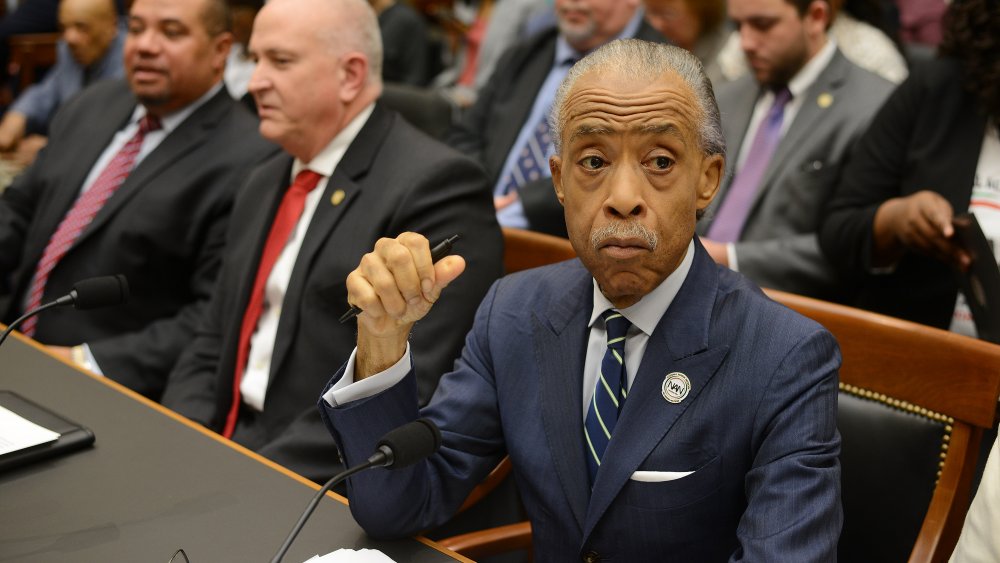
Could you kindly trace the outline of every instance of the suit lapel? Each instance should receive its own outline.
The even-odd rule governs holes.
[[[584,448],[581,377],[589,331],[588,322],[592,306],[592,276],[578,263],[578,268],[573,279],[566,284],[565,293],[549,309],[532,316],[531,332],[540,385],[543,426],[558,478],[578,526],[583,529],[589,495],[587,469]]]
[[[371,167],[396,116],[377,103],[375,109],[342,158],[328,181],[308,228],[294,265],[284,300],[289,303],[301,303],[304,290],[309,277],[309,273],[320,251],[327,243],[336,226],[349,210],[355,198],[364,187],[363,178]],[[282,363],[288,356],[298,325],[299,307],[283,307],[272,358],[269,386],[273,383]],[[331,201],[335,191],[343,191],[345,197],[335,206]]]
[[[728,351],[728,346],[711,346],[709,342],[710,323],[718,286],[717,268],[697,241],[695,259],[687,278],[651,337],[604,458],[593,489],[587,513],[584,538],[589,535],[632,474],[667,435],[675,423],[698,398],[701,392],[710,382]],[[661,388],[666,375],[675,372],[685,373],[691,383],[691,388],[686,398],[675,404],[663,399]]]
[[[189,116],[134,168],[115,193],[100,210],[74,243],[74,247],[80,244],[109,220],[131,199],[165,168],[174,164],[185,155],[197,149],[207,141],[212,130],[228,108],[228,93],[224,88]]]

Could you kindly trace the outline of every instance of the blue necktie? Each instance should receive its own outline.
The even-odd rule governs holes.
[[[594,482],[603,457],[614,430],[622,406],[626,397],[627,378],[624,360],[624,350],[626,333],[631,323],[617,311],[610,309],[603,314],[607,332],[607,347],[600,369],[593,398],[588,409],[585,425],[586,454],[591,486]]]
[[[713,220],[708,232],[708,238],[720,242],[728,243],[740,240],[741,234],[761,182],[780,140],[785,107],[792,97],[787,87],[775,92],[775,99],[766,117],[759,125],[742,168],[737,172]]]

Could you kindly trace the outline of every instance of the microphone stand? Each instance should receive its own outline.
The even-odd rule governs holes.
[[[26,319],[39,313],[51,308],[67,304],[71,300],[64,301],[60,299],[43,305],[33,310],[28,311],[18,318],[8,326],[0,336],[0,344],[1,346],[9,334]]]
[[[272,559],[270,563],[280,563],[293,542],[325,494],[338,484],[353,475],[370,468],[392,464],[392,454],[387,454],[385,450],[380,449],[363,463],[348,469],[336,475],[326,482],[314,496]]]

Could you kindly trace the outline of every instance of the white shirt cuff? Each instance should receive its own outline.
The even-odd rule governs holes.
[[[726,247],[727,253],[728,266],[731,270],[739,272],[738,265],[737,255],[736,251],[735,244],[731,243],[727,243]]]
[[[104,376],[102,371],[91,351],[88,344],[84,343],[80,345],[83,355],[82,367],[97,375]]]
[[[383,371],[357,382],[354,381],[355,363],[357,348],[352,352],[346,365],[343,377],[323,395],[323,399],[332,407],[337,407],[350,402],[370,397],[388,389],[403,380],[412,368],[410,356],[410,346],[408,342],[404,354],[395,364]]]

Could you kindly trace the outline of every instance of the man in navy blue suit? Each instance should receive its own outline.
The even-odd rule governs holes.
[[[715,196],[724,168],[724,142],[712,89],[697,60],[683,49],[624,39],[607,44],[575,65],[559,89],[550,123],[558,145],[550,163],[555,191],[563,206],[569,235],[579,259],[512,275],[496,282],[482,304],[455,371],[444,376],[430,404],[419,412],[407,338],[410,330],[465,267],[458,255],[432,263],[426,239],[412,233],[381,240],[348,279],[349,301],[360,308],[358,348],[325,392],[319,406],[348,466],[364,461],[385,432],[422,414],[441,426],[442,450],[418,465],[390,473],[379,468],[350,478],[347,489],[353,515],[372,536],[407,535],[443,522],[503,455],[509,455],[532,527],[535,558],[540,561],[834,561],[842,519],[836,421],[839,352],[833,337],[820,326],[769,300],[747,279],[714,263],[694,234],[697,218]]]

